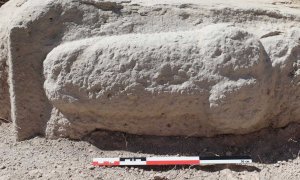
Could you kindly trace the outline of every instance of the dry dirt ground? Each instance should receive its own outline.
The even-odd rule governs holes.
[[[12,124],[3,122],[0,126],[0,180],[17,179],[152,179],[156,180],[179,179],[296,179],[300,179],[300,160],[299,156],[300,152],[300,125],[293,124],[286,128],[275,130],[267,129],[253,134],[241,136],[233,136],[229,135],[212,138],[170,137],[139,136],[113,132],[98,131],[94,132],[80,141],[73,141],[65,139],[49,140],[38,137],[30,140],[19,142],[14,141]],[[115,167],[111,168],[99,167],[94,168],[91,164],[92,158],[97,157],[140,156],[152,156],[154,155],[199,155],[203,156],[220,155],[251,155],[255,163],[247,165],[195,166],[123,167]]]
[[[92,133],[80,141],[73,141],[65,139],[49,140],[38,137],[25,141],[19,142],[15,142],[12,124],[8,123],[1,123],[0,119],[0,180],[35,179],[128,179],[149,179],[153,180],[182,179],[290,179],[300,180],[300,125],[293,124],[286,128],[274,130],[272,129],[266,129],[256,133],[240,136],[225,135],[212,138],[170,137],[140,136],[114,132],[98,131]],[[103,167],[96,167],[91,166],[91,160],[95,157],[141,156],[164,156],[167,155],[196,155],[207,156],[230,155],[251,155],[255,163],[246,165],[190,166],[164,166],[142,167],[115,167],[111,168]],[[278,1],[278,3],[285,3],[285,1]],[[5,0],[0,0],[0,5]]]

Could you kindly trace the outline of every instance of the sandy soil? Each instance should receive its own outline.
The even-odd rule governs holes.
[[[14,141],[12,124],[7,123],[3,123],[0,127],[0,180],[17,179],[151,179],[155,180],[178,179],[292,179],[300,179],[300,134],[299,130],[300,126],[295,124],[283,129],[275,130],[267,129],[257,133],[241,136],[233,136],[229,135],[212,138],[170,137],[138,136],[121,133],[97,131],[92,133],[82,141],[72,141],[65,139],[49,140],[38,137],[30,140],[19,142]],[[196,166],[175,166],[141,167],[114,167],[112,168],[94,167],[90,165],[92,158],[97,157],[140,156],[152,156],[155,155],[200,155],[204,156],[209,155],[251,155],[255,163],[247,165]]]
[[[17,179],[127,179],[148,179],[153,180],[182,179],[293,179],[300,180],[300,125],[293,124],[286,128],[274,130],[272,129],[266,129],[256,133],[240,136],[225,135],[212,138],[176,137],[168,137],[140,136],[114,132],[97,131],[90,134],[81,141],[73,141],[65,139],[49,140],[41,137],[37,137],[26,141],[19,142],[15,142],[13,134],[13,126],[9,123],[1,123],[0,119],[0,180]],[[255,163],[247,165],[189,166],[122,167],[115,167],[111,168],[103,167],[96,167],[91,166],[91,160],[95,157],[141,156],[161,156],[164,155],[196,155],[207,156],[230,155],[251,155]],[[284,1],[272,4],[271,0],[264,0],[265,4],[271,8],[277,7],[281,10],[286,9],[282,6],[292,6]],[[150,6],[159,1],[148,0]],[[249,0],[247,6],[256,0]],[[205,0],[200,2],[204,5],[207,5]],[[234,2],[236,1],[223,1],[221,2]],[[296,7],[294,11],[300,12]]]

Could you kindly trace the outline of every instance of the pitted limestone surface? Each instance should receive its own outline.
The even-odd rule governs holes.
[[[300,53],[299,42],[300,16],[299,5],[292,3],[284,4],[278,1],[264,0],[259,3],[254,0],[235,3],[240,0],[221,1],[187,0],[162,1],[134,0],[127,2],[118,0],[106,1],[90,0],[80,1],[66,0],[62,1],[50,0],[11,0],[0,8],[0,57],[0,100],[1,106],[0,117],[7,116],[11,111],[11,118],[16,128],[16,134],[18,141],[38,135],[44,135],[51,138],[60,137],[80,138],[96,129],[105,129],[140,134],[165,135],[210,136],[220,134],[243,134],[255,131],[265,127],[283,127],[292,122],[299,122],[300,117],[299,82],[299,61]]]
[[[271,64],[259,40],[245,30],[225,24],[207,26],[199,31],[186,31],[169,33],[139,34],[105,37],[82,40],[64,44],[51,51],[44,62],[45,83],[44,88],[51,103],[75,124],[85,122],[89,129],[110,129],[141,134],[172,135],[214,135],[218,133],[229,133],[235,131],[242,133],[253,131],[253,127],[266,126],[265,118],[268,114],[267,109],[271,102],[268,88],[273,82],[269,77],[271,73]]]

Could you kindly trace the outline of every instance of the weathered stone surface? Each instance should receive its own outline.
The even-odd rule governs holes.
[[[254,131],[253,127],[264,125],[267,109],[270,104],[270,99],[268,86],[273,83],[270,78],[271,72],[271,63],[258,39],[244,30],[229,25],[212,25],[197,31],[190,31],[167,33],[145,34],[137,34],[88,39],[64,44],[51,51],[44,62],[45,86],[46,93],[51,103],[76,125],[85,122],[90,130],[98,128],[115,130],[141,134],[170,135],[214,135],[218,133],[224,133]]]
[[[272,117],[272,125],[276,127],[280,127],[290,122],[299,122],[300,116],[300,101],[299,103],[300,97],[300,28],[292,28],[281,34],[281,35],[269,37],[261,40],[272,63],[274,71],[272,76],[277,80],[274,87],[274,98],[276,100],[272,107],[271,111],[274,115]]]
[[[12,0],[0,8],[0,37],[3,46],[0,52],[0,64],[5,66],[0,71],[0,79],[3,83],[2,87],[8,87],[6,83],[8,77],[10,89],[11,115],[17,130],[17,138],[21,140],[40,134],[50,137],[60,136],[64,137],[79,138],[98,128],[142,134],[167,135],[187,135],[208,136],[227,133],[249,133],[268,126],[282,127],[291,122],[299,122],[299,77],[298,77],[300,13],[296,5],[290,4],[286,6],[269,0],[259,5],[250,1],[243,6],[236,4],[232,1],[219,1],[213,2],[193,0],[177,1],[163,0],[159,2],[147,0],[126,2],[118,0],[112,1],[89,0],[81,1],[66,0],[62,1],[50,0]],[[0,103],[9,105],[7,88],[0,88]],[[3,108],[0,112],[1,117],[6,112],[9,108]]]

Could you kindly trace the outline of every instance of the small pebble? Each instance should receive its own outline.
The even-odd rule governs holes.
[[[95,168],[96,167],[91,165],[87,168],[90,170],[94,170]]]

